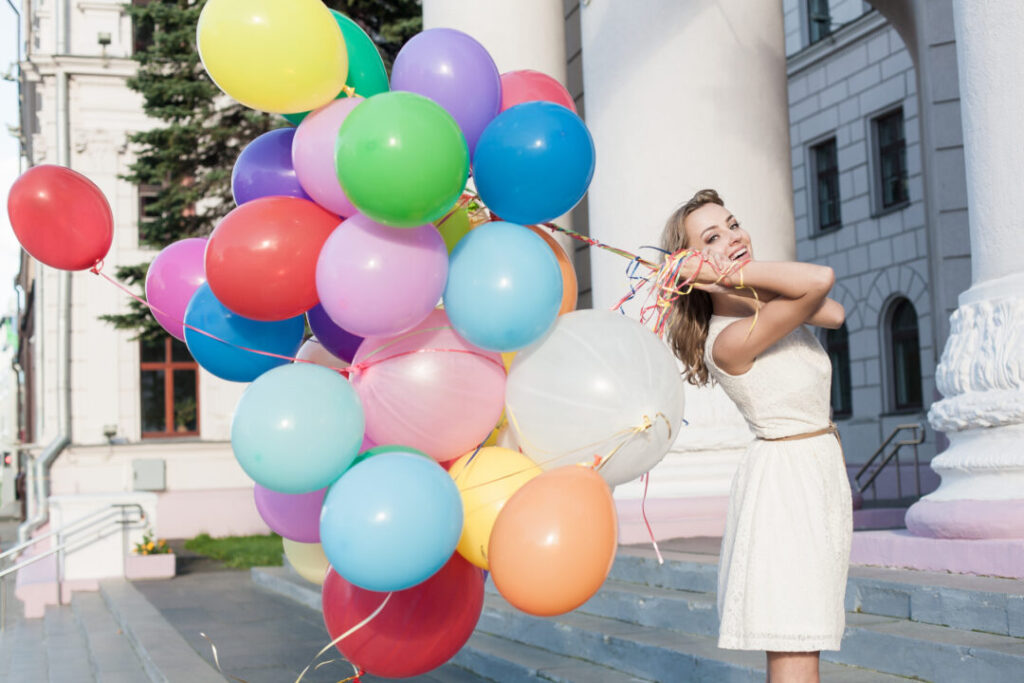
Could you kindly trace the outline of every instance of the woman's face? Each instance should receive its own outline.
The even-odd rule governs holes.
[[[684,221],[684,228],[689,248],[718,254],[725,260],[747,260],[753,258],[752,247],[748,233],[740,227],[738,220],[725,207],[712,203],[702,206],[687,216]]]

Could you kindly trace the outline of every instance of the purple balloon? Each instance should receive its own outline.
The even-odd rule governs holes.
[[[255,504],[260,515],[271,529],[283,537],[297,542],[308,543],[320,543],[319,525],[320,513],[327,488],[303,494],[287,494],[273,491],[255,483],[254,490]]]
[[[237,206],[264,196],[292,196],[312,201],[300,184],[293,166],[291,152],[296,128],[283,128],[270,131],[259,136],[243,149],[236,162],[232,174],[232,192]]]
[[[484,128],[499,113],[501,106],[501,84],[499,72],[487,50],[471,36],[453,29],[435,28],[421,32],[408,41],[396,57],[392,73],[391,86],[393,91],[408,91],[423,95],[435,101],[455,119],[465,137],[471,155]]]
[[[204,262],[204,253],[207,242],[207,238],[188,238],[170,244],[161,251],[150,265],[145,282],[146,299],[153,308],[153,316],[165,330],[177,339],[184,341],[184,331],[183,322],[188,304],[196,290],[206,281]]]
[[[336,324],[329,316],[322,305],[318,304],[307,312],[307,320],[314,335],[324,348],[337,357],[351,364],[356,351],[364,338],[353,334]]]

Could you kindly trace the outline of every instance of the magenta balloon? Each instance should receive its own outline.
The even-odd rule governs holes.
[[[255,483],[254,490],[255,504],[260,515],[271,529],[283,537],[301,543],[320,543],[319,522],[321,509],[327,488],[303,494],[289,494],[273,491]]]
[[[392,90],[414,92],[432,99],[447,111],[457,122],[467,142],[471,155],[484,128],[501,110],[501,82],[499,72],[487,50],[477,40],[462,32],[447,28],[435,28],[423,31],[412,38],[401,49],[394,62],[391,83]]]
[[[364,100],[360,96],[336,100],[309,114],[297,128],[292,145],[292,162],[300,184],[309,196],[322,207],[343,217],[353,216],[358,211],[344,193],[338,180],[335,155],[335,146],[341,124],[352,110]]]
[[[367,437],[379,444],[401,444],[421,450],[442,462],[458,457],[473,449],[486,438],[500,417],[503,407],[506,376],[500,354],[481,350],[471,345],[455,333],[443,310],[436,310],[415,328],[395,337],[371,337],[364,340],[354,359],[356,369],[351,380],[361,399],[364,409]]]
[[[207,238],[188,238],[168,245],[158,254],[149,267],[145,285],[146,300],[154,307],[153,314],[158,323],[169,333],[177,339],[184,341],[184,331],[183,322],[188,304],[194,293],[206,280],[204,264],[204,253],[207,242]]]
[[[316,269],[316,285],[320,304],[334,322],[351,333],[362,337],[395,335],[414,327],[434,310],[444,290],[448,269],[448,253],[443,239],[436,228],[429,224],[414,228],[394,228],[377,223],[362,214],[357,214],[342,222],[331,234],[321,250]]]

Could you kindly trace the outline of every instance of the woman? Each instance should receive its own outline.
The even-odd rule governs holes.
[[[701,287],[675,301],[668,326],[671,345],[686,367],[687,380],[699,386],[715,380],[734,401],[757,438],[749,446],[734,477],[720,559],[718,584],[719,648],[767,651],[768,680],[772,683],[818,681],[819,650],[838,650],[845,625],[844,599],[852,529],[851,494],[838,436],[830,420],[831,362],[813,335],[803,327],[804,323],[835,329],[844,322],[844,308],[827,297],[835,278],[830,268],[800,262],[756,262],[750,238],[714,190],[702,190],[673,214],[665,228],[663,247],[673,253],[684,248],[702,252],[703,259],[692,257],[683,264],[681,279],[694,278]]]

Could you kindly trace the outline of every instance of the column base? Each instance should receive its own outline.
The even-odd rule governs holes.
[[[973,540],[926,538],[915,536],[904,530],[857,532],[853,534],[851,564],[900,568],[1024,579],[1024,540],[1012,539]]]
[[[905,518],[907,529],[916,536],[949,539],[1024,539],[1024,499],[976,500],[953,500],[935,501],[922,499],[909,508]]]

